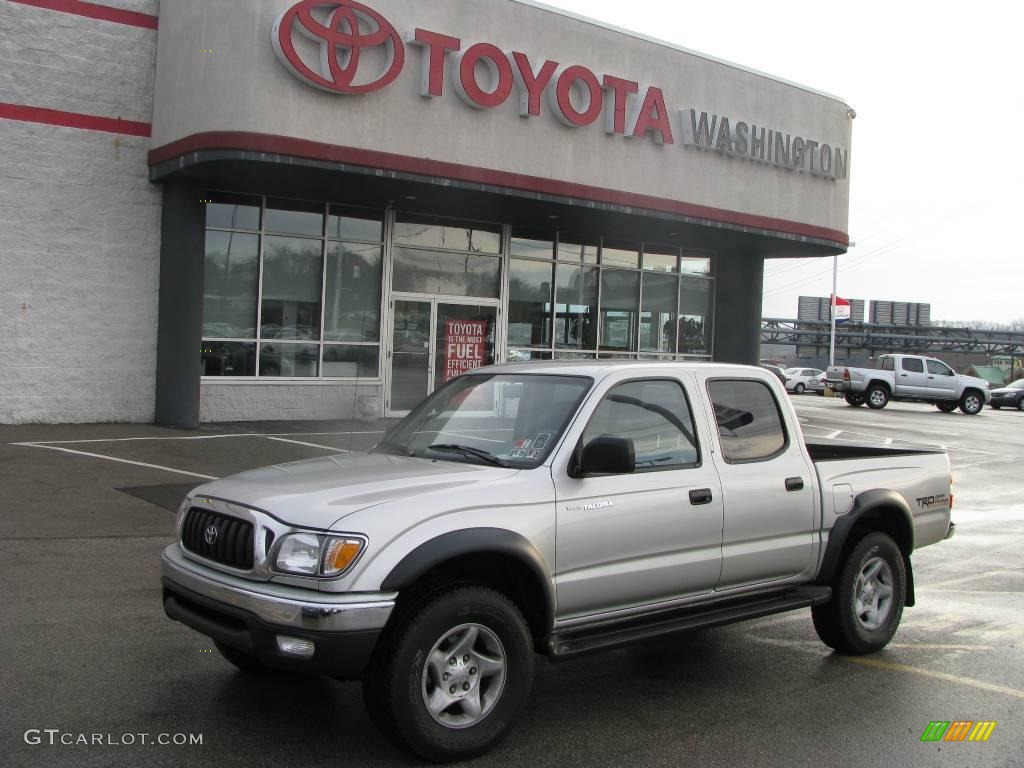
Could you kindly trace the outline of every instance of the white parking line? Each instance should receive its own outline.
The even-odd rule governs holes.
[[[349,450],[344,449],[333,446],[301,441],[274,436],[266,435],[262,435],[263,438],[274,441],[299,445],[327,450],[338,453],[350,453]]]
[[[37,443],[13,443],[19,446],[45,449],[121,463],[165,471],[172,473],[194,477],[207,480],[217,480],[217,477],[164,466],[103,455],[69,449],[56,446]]]
[[[827,435],[827,439],[835,439],[844,432],[842,431],[844,430],[836,430]]]
[[[53,445],[142,441],[187,441],[253,437],[271,438],[276,437],[334,436],[339,435],[370,435],[385,434],[385,430],[376,430],[372,431],[355,431],[295,433],[243,433],[185,436],[159,436],[116,438],[95,438],[91,439],[34,441],[23,443],[12,443],[16,445]]]

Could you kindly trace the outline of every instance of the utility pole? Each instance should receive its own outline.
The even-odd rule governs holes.
[[[836,318],[837,294],[837,283],[838,255],[834,255],[833,260],[833,281],[831,301],[831,325],[830,346],[829,365],[834,367],[835,363]]]

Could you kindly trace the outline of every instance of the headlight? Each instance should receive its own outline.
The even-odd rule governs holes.
[[[355,562],[365,545],[365,540],[343,536],[339,537],[308,533],[295,533],[284,536],[278,546],[273,569],[282,572],[310,576],[334,577],[343,573]]]

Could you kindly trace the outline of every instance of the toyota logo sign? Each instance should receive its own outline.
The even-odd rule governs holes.
[[[386,87],[399,76],[404,66],[405,52],[401,38],[392,25],[377,12],[354,0],[326,2],[322,0],[303,0],[282,13],[273,25],[272,42],[278,58],[294,75],[325,91],[348,94],[366,93]],[[319,45],[319,55],[314,67],[308,62],[313,56],[302,57],[296,47],[296,33]],[[364,53],[376,60],[384,59],[381,70],[368,80],[365,72],[357,79]]]
[[[219,533],[217,528],[213,525],[209,525],[205,530],[204,535],[204,539],[207,544],[212,546],[216,543]]]

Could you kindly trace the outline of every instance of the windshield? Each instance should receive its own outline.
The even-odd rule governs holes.
[[[471,374],[454,379],[425,400],[393,429],[373,451],[444,460],[527,468],[539,466],[552,450],[592,383],[592,379],[584,377],[528,374]]]
[[[1007,388],[1016,389],[1024,389],[1024,379],[1019,379],[1007,385]]]

